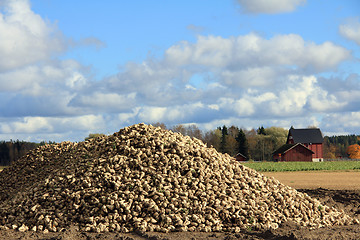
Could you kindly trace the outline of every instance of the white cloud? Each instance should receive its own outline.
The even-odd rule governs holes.
[[[339,27],[339,31],[342,36],[350,40],[355,42],[358,45],[360,45],[360,23],[358,19],[351,19],[350,18],[349,23],[340,25]]]
[[[203,36],[198,36],[197,42],[196,44],[192,44],[186,41],[183,41],[178,44],[173,46],[166,50],[165,56],[167,61],[175,65],[189,64],[193,63],[198,64],[209,66],[221,67],[226,65],[230,59],[233,53],[234,39],[226,39],[219,36],[211,36],[207,37]]]
[[[39,68],[36,66],[28,66],[23,68],[16,71],[2,72],[0,72],[0,91],[5,92],[14,92],[21,91],[26,89],[28,90],[34,87],[34,83],[38,82],[39,85],[43,81],[39,81]]]
[[[67,137],[77,140],[82,139],[90,132],[105,132],[138,122],[154,123],[163,122],[170,126],[176,124],[196,123],[202,126],[215,128],[221,125],[236,125],[249,128],[266,124],[303,127],[320,123],[315,114],[329,114],[334,116],[342,111],[356,111],[348,110],[360,101],[358,80],[355,76],[352,82],[339,80],[334,86],[327,85],[325,77],[320,82],[315,74],[335,70],[343,62],[351,58],[350,50],[330,42],[316,43],[304,40],[300,35],[294,34],[277,35],[267,38],[254,33],[226,38],[219,36],[198,36],[195,42],[183,41],[168,48],[162,57],[156,59],[150,57],[140,63],[127,63],[118,74],[99,81],[91,81],[91,69],[85,67],[73,60],[57,60],[55,56],[67,49],[68,45],[76,47],[77,43],[67,42],[55,26],[50,24],[31,11],[29,2],[24,0],[5,1],[8,10],[0,12],[0,55],[5,57],[0,59],[0,95],[3,100],[0,104],[1,119],[0,130],[0,137],[14,136],[25,137],[30,135],[37,139],[41,134],[51,140],[56,140]],[[292,11],[305,1],[252,1],[251,13],[271,13]],[[89,37],[78,42],[83,45],[105,46],[99,39]],[[251,3],[239,1],[243,6]],[[267,10],[261,9],[269,3]],[[196,29],[196,25],[188,28]]]
[[[277,99],[277,95],[276,97],[275,93],[270,92],[266,92],[262,94],[254,97],[253,100],[254,103],[258,104],[262,104],[267,102],[272,101]]]
[[[250,89],[242,94],[240,98],[221,98],[218,100],[219,106],[227,111],[233,112],[233,114],[241,118],[248,117],[278,116],[285,117],[295,116],[300,117],[306,114],[340,110],[348,103],[344,101],[340,101],[334,94],[331,94],[318,86],[317,79],[315,76],[304,76],[290,75],[283,78],[285,80],[275,88],[270,88],[265,91],[254,91]]]
[[[322,120],[323,125],[324,127],[324,131],[331,132],[333,135],[338,134],[360,134],[359,130],[360,126],[360,112],[358,111],[352,111],[354,112],[332,113],[326,114]]]
[[[155,61],[149,60],[143,62],[140,64],[132,63],[128,63],[125,67],[124,71],[116,75],[109,78],[104,81],[104,85],[108,88],[109,91],[114,91],[124,93],[133,92],[137,92],[145,98],[156,100],[154,98],[165,98],[171,97],[172,93],[168,90],[173,88],[177,81],[181,81],[181,75],[181,71],[176,67],[170,67],[165,64],[167,63],[162,63]]]
[[[340,62],[351,58],[350,51],[342,47],[329,42],[321,44],[316,44],[312,42],[305,42],[301,36],[295,34],[281,35],[277,35],[268,40],[250,32],[250,34],[242,36],[226,38],[211,36],[205,37],[200,35],[196,43],[192,43],[184,41],[167,49],[165,53],[165,61],[173,66],[179,66],[191,64],[205,66],[211,69],[222,69],[233,71],[238,70],[243,71],[247,71],[254,75],[258,70],[260,74],[267,70],[267,74],[271,74],[269,68],[273,70],[275,66],[294,68],[305,70],[309,69],[314,72],[329,70],[335,68]]]
[[[136,93],[123,94],[111,93],[104,93],[96,91],[90,94],[86,95],[85,94],[81,95],[80,94],[76,97],[70,102],[70,106],[80,108],[89,108],[93,110],[97,109],[98,111],[105,112],[110,111],[108,112],[119,111],[130,109],[135,106],[136,102]]]
[[[1,57],[0,62],[0,72],[2,71],[14,69],[38,62],[39,61],[48,59],[55,53],[63,52],[66,48],[64,39],[60,32],[56,28],[55,26],[51,26],[47,23],[38,15],[31,11],[29,1],[25,0],[6,0],[4,6],[2,6],[4,11],[0,11],[0,53]]]
[[[270,110],[263,107],[274,101],[278,99],[274,93],[270,92],[259,93],[256,91],[249,91],[240,97],[242,98],[220,98],[218,102],[219,102],[219,108],[228,111],[226,112],[231,112],[236,116],[242,118],[254,116],[259,116],[264,114],[264,112]]]
[[[341,90],[336,92],[336,95],[345,102],[360,102],[360,89],[349,89],[347,90]]]
[[[31,133],[42,132],[53,131],[52,127],[45,118],[39,117],[26,117],[21,121],[13,122],[10,124],[3,124],[1,127],[1,132],[4,133]]]
[[[340,46],[336,46],[336,45],[330,42],[326,42],[320,45],[311,44],[305,49],[304,56],[304,62],[308,62],[309,65],[313,66],[316,70],[322,71],[336,67],[339,63],[347,59],[350,59],[350,51]]]
[[[119,120],[121,124],[127,125],[131,125],[131,124],[139,113],[139,112],[141,108],[140,107],[136,107],[132,109],[128,112],[123,112],[116,115],[115,121]]]
[[[0,93],[3,100],[0,104],[0,111],[3,116],[55,116],[77,115],[83,112],[68,105],[71,100],[75,96],[89,83],[85,76],[81,73],[83,69],[78,67],[76,64],[72,64],[66,61],[60,62],[49,62],[49,64],[30,65],[11,71],[0,73]]]
[[[244,88],[249,87],[261,87],[268,86],[272,84],[274,79],[279,75],[276,70],[268,66],[260,68],[260,67],[249,68],[241,70],[234,70],[236,71],[229,70],[225,70],[220,73],[222,79],[225,84],[231,86],[235,86]]]
[[[83,69],[81,66],[73,61],[68,61],[56,62],[52,61],[46,64],[29,65],[10,71],[0,72],[0,92],[12,92],[25,95],[37,97],[38,96],[50,96],[61,91],[65,92],[82,89],[88,82],[86,76],[82,73]]]
[[[338,65],[351,57],[349,50],[328,41],[320,44],[304,41],[302,37],[296,34],[280,35],[267,39],[253,33],[241,36],[227,38],[212,36],[199,36],[195,43],[184,41],[172,46],[165,51],[164,58],[157,60],[149,59],[140,64],[133,63],[126,66],[125,70],[107,81],[108,87],[107,92],[136,92],[138,103],[143,105],[138,108],[136,113],[124,113],[120,118],[126,122],[163,122],[167,124],[196,122],[201,123],[222,121],[235,118],[244,120],[252,118],[271,119],[279,116],[289,118],[295,116],[310,125],[315,124],[315,120],[310,120],[312,114],[335,111],[340,111],[348,104],[343,99],[321,87],[316,77],[308,74],[334,70]],[[193,103],[199,103],[203,104],[196,107]]]
[[[284,88],[277,92],[277,96],[276,100],[269,103],[272,115],[274,114],[280,116],[301,116],[305,114],[309,114],[311,112],[320,112],[328,110],[335,110],[334,107],[342,105],[337,102],[335,96],[329,94],[317,86],[317,80],[315,76],[289,76],[286,82],[284,82]]]
[[[277,101],[272,103],[272,108],[273,112],[280,116],[288,115],[294,115],[294,114],[298,116],[303,114],[305,109],[304,108],[308,100],[309,96],[311,96],[314,90],[314,85],[316,82],[316,78],[312,76],[310,77],[305,77],[301,79],[297,76],[290,76],[287,82],[285,83],[287,87],[279,93],[279,97]]]
[[[78,72],[73,72],[72,75],[67,78],[66,78],[65,82],[66,81],[65,85],[72,89],[80,88],[84,86],[87,82],[87,80],[83,75],[82,73]]]
[[[74,131],[76,128],[76,131],[89,131],[104,128],[105,122],[101,115],[82,115],[84,116],[70,117],[59,118],[57,117],[25,117],[21,119],[15,120],[9,123],[1,123],[1,134],[28,134],[41,133],[59,133],[69,131]]]
[[[254,105],[250,100],[242,98],[242,99],[237,100],[232,103],[230,103],[234,109],[234,110],[238,115],[240,117],[249,116],[255,113]]]
[[[313,92],[313,96],[309,96],[309,104],[311,109],[317,112],[326,112],[330,111],[334,112],[340,110],[347,105],[347,102],[341,101],[334,95],[327,92],[319,88],[317,90]]]
[[[323,71],[335,69],[342,62],[350,58],[350,52],[346,49],[329,42],[318,44],[304,41],[301,36],[293,34],[285,35],[276,35],[268,40],[254,33],[241,36],[227,38],[211,36],[199,36],[196,43],[184,41],[172,46],[166,50],[162,59],[148,59],[140,64],[132,63],[127,64],[122,72],[105,80],[104,83],[106,92],[124,95],[130,92],[137,92],[136,99],[137,104],[149,107],[147,111],[143,110],[141,121],[147,116],[154,121],[162,118],[170,120],[170,118],[161,113],[166,107],[182,106],[192,102],[202,102],[206,104],[221,107],[221,99],[232,99],[234,104],[241,107],[233,111],[241,115],[249,116],[257,113],[257,111],[270,113],[271,105],[278,106],[280,101],[285,101],[279,105],[288,113],[302,109],[310,102],[306,93],[297,87],[296,81],[284,91],[284,83],[291,74],[302,76]],[[268,100],[266,104],[270,109],[257,107],[256,98],[265,93],[275,95],[279,100]],[[250,98],[243,97],[246,88],[257,89],[261,92],[245,95]],[[288,100],[288,91],[297,96]],[[299,89],[303,95],[297,94]],[[158,114],[149,114],[155,112]]]
[[[297,7],[306,3],[306,0],[249,0],[237,0],[240,5],[244,8],[243,11],[247,13],[251,13],[256,14],[260,13],[271,14],[290,12],[294,11]]]
[[[86,75],[86,69],[80,64],[73,60],[58,60],[53,57],[65,51],[68,43],[56,26],[42,19],[41,16],[36,14],[31,10],[29,1],[25,0],[4,0],[0,8],[0,93],[3,100],[0,104],[0,110],[3,116],[21,117],[28,116],[65,116],[81,113],[67,105],[76,92],[82,90],[89,82]]]
[[[208,105],[209,108],[215,110],[219,110],[220,109],[219,105],[215,104],[212,104]]]
[[[176,106],[160,107],[151,107],[147,106],[139,109],[139,112],[137,117],[140,121],[149,123],[158,122],[175,123],[184,122],[190,122],[187,120],[192,119],[198,117],[195,115],[203,113],[210,110],[210,111],[214,110],[213,106],[206,106],[200,102],[195,102],[195,103]]]
[[[166,119],[164,119],[167,108],[165,107],[145,107],[141,109],[138,116],[141,121],[148,122],[162,122]]]

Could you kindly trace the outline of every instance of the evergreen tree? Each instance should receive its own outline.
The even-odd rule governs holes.
[[[265,128],[262,126],[258,128],[257,133],[259,135],[266,135]]]
[[[228,134],[227,127],[224,125],[221,130],[222,133],[220,147],[220,152],[225,153],[226,149],[226,137]]]
[[[249,152],[249,147],[244,131],[241,129],[239,129],[238,134],[236,138],[236,140],[238,144],[238,153],[240,153],[246,157],[247,158],[248,158]]]

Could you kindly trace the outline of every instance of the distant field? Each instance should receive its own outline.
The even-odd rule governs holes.
[[[327,162],[245,162],[241,164],[261,172],[275,172],[298,171],[333,171],[356,170],[360,170],[360,161],[331,161]]]
[[[273,177],[278,180],[282,183],[288,186],[298,189],[313,189],[322,188],[336,190],[360,190],[360,171],[354,171],[348,170],[346,171],[303,171],[289,172],[291,171],[283,172],[263,172],[263,174],[269,177]]]

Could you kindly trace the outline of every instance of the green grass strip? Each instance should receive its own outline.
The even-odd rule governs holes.
[[[328,171],[351,170],[360,170],[360,161],[330,161],[328,162],[245,162],[241,164],[261,172],[274,172],[295,171]]]

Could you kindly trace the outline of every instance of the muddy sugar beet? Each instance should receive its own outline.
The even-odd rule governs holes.
[[[243,230],[256,229],[260,230],[275,229],[283,222],[292,221],[304,226],[316,228],[326,226],[356,224],[359,220],[352,219],[344,213],[320,204],[318,200],[312,198],[244,166],[233,160],[230,156],[218,153],[214,148],[209,148],[199,140],[148,125],[138,124],[123,129],[110,136],[102,136],[79,143],[64,142],[59,144],[45,145],[31,152],[0,173],[0,224],[3,229],[16,229],[20,231],[58,232],[75,223],[83,231],[105,232],[156,231],[164,232],[175,231],[225,231],[238,232]]]

